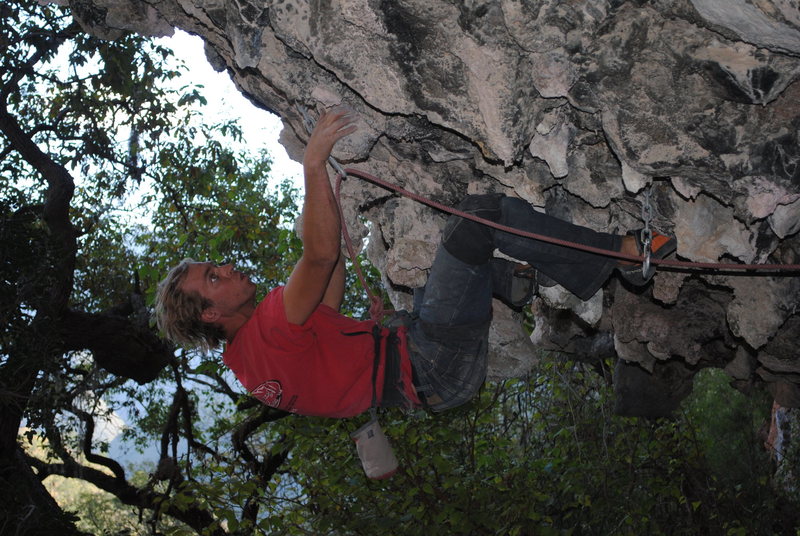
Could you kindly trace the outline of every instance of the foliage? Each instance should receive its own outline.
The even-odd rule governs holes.
[[[582,364],[549,360],[527,379],[487,384],[479,399],[460,409],[440,415],[418,414],[410,418],[396,413],[385,414],[383,423],[401,462],[401,471],[387,481],[369,481],[364,477],[347,436],[360,423],[308,423],[296,441],[292,467],[298,495],[292,499],[302,504],[284,513],[279,524],[272,520],[269,529],[275,533],[356,534],[735,534],[793,534],[797,518],[768,483],[768,468],[762,463],[739,475],[725,469],[726,464],[739,463],[744,452],[715,450],[706,438],[724,443],[735,431],[737,446],[755,445],[755,429],[745,425],[722,433],[715,423],[741,417],[748,400],[730,405],[723,396],[689,401],[687,412],[671,420],[648,421],[612,416],[612,392],[606,380]]]
[[[58,502],[66,510],[75,512],[80,518],[76,524],[79,529],[91,534],[105,534],[116,533],[134,536],[145,536],[151,533],[150,526],[141,522],[141,509],[126,506],[115,496],[99,489],[86,481],[53,475],[45,480],[46,489]],[[32,441],[26,445],[26,452],[36,458],[45,460],[49,450],[42,438],[34,436]],[[188,528],[177,523],[161,523],[161,530],[167,529],[171,533],[193,534]],[[146,473],[140,471],[132,476],[132,481],[144,486],[148,478]],[[97,470],[105,470],[102,466],[94,465]],[[86,460],[82,458],[81,462],[91,466]]]
[[[692,422],[698,424],[696,438],[706,455],[710,468],[718,477],[723,485],[735,486],[737,482],[756,481],[769,474],[771,468],[768,453],[759,439],[761,430],[770,420],[771,397],[764,391],[755,391],[749,396],[730,388],[728,376],[718,369],[704,369],[694,377],[694,390],[686,405],[686,416]],[[725,441],[718,440],[725,437]]]
[[[245,401],[237,414],[240,395],[213,357],[179,352],[159,341],[150,326],[146,303],[167,266],[188,255],[216,260],[234,259],[261,276],[264,289],[278,283],[298,256],[298,242],[287,226],[296,212],[295,193],[289,185],[271,186],[268,177],[270,162],[264,153],[237,154],[229,148],[241,137],[235,124],[208,125],[201,121],[199,107],[205,103],[197,87],[175,87],[181,69],[166,48],[133,34],[109,43],[82,33],[63,8],[22,0],[2,3],[0,97],[0,212],[2,216],[2,329],[0,336],[0,527],[18,523],[18,534],[74,533],[70,517],[58,513],[34,482],[54,473],[83,479],[118,496],[119,502],[151,510],[153,526],[164,531],[167,517],[183,520],[196,531],[225,532],[208,499],[197,496],[208,487],[213,498],[215,478],[239,466],[253,472],[230,442],[231,430],[262,410]],[[120,464],[107,456],[107,444],[93,436],[94,428],[116,413],[127,417],[129,443],[142,447],[157,444],[162,455],[158,469],[141,482],[127,476]],[[17,433],[23,420],[47,441],[47,457],[20,466],[20,446],[33,436]],[[148,373],[133,381],[111,369]],[[225,506],[232,513],[243,490],[238,488]],[[24,484],[15,494],[11,482]]]

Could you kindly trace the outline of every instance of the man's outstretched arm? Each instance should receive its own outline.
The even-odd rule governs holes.
[[[289,322],[295,324],[303,324],[321,302],[338,309],[343,296],[344,274],[340,245],[341,225],[338,209],[326,169],[326,163],[336,141],[356,130],[351,117],[345,110],[337,109],[321,115],[307,145],[303,162],[305,187],[302,228],[303,254],[292,272],[283,293],[285,313]]]

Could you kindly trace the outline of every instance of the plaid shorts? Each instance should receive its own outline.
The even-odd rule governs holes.
[[[453,326],[428,324],[416,317],[409,331],[408,345],[414,373],[414,384],[425,406],[437,412],[460,406],[473,398],[485,381],[487,369],[489,319],[478,324]]]

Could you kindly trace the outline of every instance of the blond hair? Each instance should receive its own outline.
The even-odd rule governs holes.
[[[196,261],[187,258],[170,270],[164,279],[158,286],[155,301],[154,315],[159,328],[169,340],[186,348],[200,348],[206,352],[218,347],[225,338],[225,334],[220,326],[207,323],[201,320],[201,315],[204,309],[213,305],[212,301],[202,296],[197,292],[186,292],[181,288],[187,274],[189,266]]]

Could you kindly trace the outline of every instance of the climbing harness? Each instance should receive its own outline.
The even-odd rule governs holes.
[[[653,211],[650,188],[646,192],[642,207],[642,218],[644,222],[641,237],[645,252],[643,255],[634,255],[608,250],[525,231],[493,222],[442,204],[409,191],[363,171],[352,168],[342,168],[334,158],[330,156],[329,161],[337,173],[335,193],[341,216],[340,185],[345,178],[354,176],[441,211],[480,223],[505,232],[540,241],[619,259],[643,264],[643,274],[655,269],[654,265],[693,270],[701,269],[733,272],[756,271],[800,272],[800,264],[748,264],[683,261],[675,259],[659,259],[651,257],[652,231],[650,225],[653,218]],[[343,222],[342,228],[348,250],[360,280],[365,287],[374,307],[376,298],[367,286],[353,253],[346,227]],[[298,105],[297,107],[303,117],[307,129],[313,129],[314,122],[308,115],[304,108]]]

